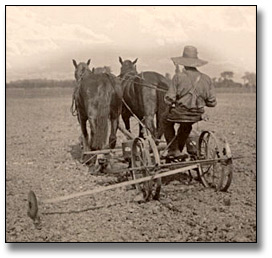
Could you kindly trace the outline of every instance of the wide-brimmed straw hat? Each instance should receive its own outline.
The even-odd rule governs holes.
[[[178,57],[173,57],[171,58],[175,65],[177,64],[180,65],[191,67],[197,67],[202,66],[208,63],[208,62],[198,58],[197,53],[198,55],[197,48],[193,46],[185,46],[183,51],[183,55]]]

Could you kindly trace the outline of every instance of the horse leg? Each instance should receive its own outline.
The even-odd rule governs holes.
[[[154,117],[157,110],[157,94],[156,90],[150,90],[150,88],[142,87],[141,90],[142,88],[141,98],[144,121],[144,123],[146,127],[150,132],[153,137],[156,137],[155,132],[156,134],[156,129],[154,123]],[[154,87],[152,84],[150,85],[153,87]]]
[[[150,131],[153,137],[155,137],[156,129],[155,130],[154,119],[154,115],[149,115],[145,116],[145,120],[144,118],[146,128]]]
[[[94,145],[93,147],[94,143],[93,145],[95,130],[96,130],[95,125],[95,119],[93,117],[89,117],[88,121],[89,119],[90,129],[90,146],[91,150],[95,150]]]
[[[130,129],[130,114],[126,107],[123,106],[122,114],[122,118],[125,125],[126,131],[127,129],[130,133],[131,132]]]
[[[109,145],[110,149],[111,149],[115,148],[116,144],[116,139],[117,139],[116,135],[118,127],[119,121],[119,119],[117,118],[111,118],[110,123],[111,121],[111,132],[109,138]]]
[[[87,131],[86,124],[87,120],[81,120],[81,127],[83,138],[83,151],[88,151],[89,149],[88,133]]]
[[[84,153],[85,151],[89,151],[89,147],[88,134],[86,126],[87,119],[86,118],[79,115],[80,116],[78,116],[81,128],[82,133],[83,149],[81,160],[85,159],[84,158]]]
[[[163,137],[164,131],[163,121],[166,120],[169,113],[169,107],[166,107],[166,111],[165,109],[164,112],[160,111],[157,111],[156,116],[157,125],[156,136],[157,139],[161,139],[162,135]]]
[[[78,139],[79,139],[79,142],[81,150],[83,150],[84,146],[83,145],[83,134],[81,134]],[[78,113],[77,115],[77,119],[80,126],[81,125],[80,121],[80,117]]]
[[[139,137],[143,138],[144,136],[143,127],[140,123],[139,125]]]

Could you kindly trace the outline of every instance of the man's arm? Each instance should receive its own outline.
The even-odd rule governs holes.
[[[207,108],[208,107],[215,107],[217,103],[216,97],[215,94],[214,86],[211,80],[209,80],[210,85],[206,100],[205,100]]]

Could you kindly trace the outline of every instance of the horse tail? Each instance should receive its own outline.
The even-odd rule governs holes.
[[[110,107],[111,99],[113,92],[112,86],[110,84],[109,80],[107,84],[101,85],[98,87],[97,98],[97,106],[96,115],[94,121],[91,119],[90,123],[94,122],[94,126],[90,126],[94,129],[93,135],[91,140],[92,144],[91,148],[95,150],[100,150],[104,148],[107,142],[107,139],[109,124]]]
[[[160,89],[165,90],[165,92],[161,91],[157,91],[157,108],[156,121],[157,133],[156,137],[159,139],[162,137],[163,133],[163,126],[162,124],[163,118],[166,114],[167,106],[164,100],[164,96],[165,96],[167,89],[168,91],[170,81],[168,81],[165,77],[161,76],[162,77],[159,82],[158,87]]]

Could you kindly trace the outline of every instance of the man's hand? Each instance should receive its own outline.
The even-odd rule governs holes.
[[[176,106],[176,102],[174,102],[171,104],[171,108],[175,108]]]
[[[171,113],[172,109],[175,109],[176,107],[176,102],[172,102],[170,106],[169,104],[169,113]]]

